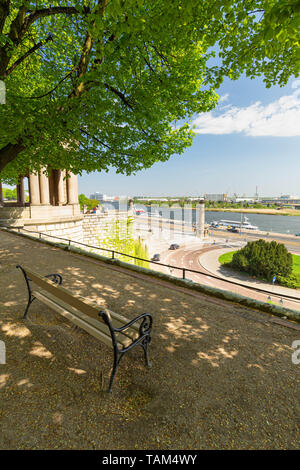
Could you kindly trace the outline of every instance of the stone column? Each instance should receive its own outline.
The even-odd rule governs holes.
[[[68,172],[69,177],[67,179],[67,203],[70,204],[78,204],[78,185],[77,176],[70,172]]]
[[[3,206],[4,205],[3,194],[2,186],[2,182],[0,180],[0,206]]]
[[[17,186],[17,197],[18,205],[23,206],[25,206],[25,199],[24,182],[24,177],[20,177],[19,179],[19,183]]]
[[[201,202],[200,200],[199,211],[199,218],[197,234],[199,238],[203,239],[204,237],[205,218],[205,202],[203,199]]]
[[[40,196],[40,201],[42,205],[49,205],[50,203],[49,183],[48,177],[42,172],[40,172],[39,176]]]
[[[30,174],[29,177],[29,182],[30,200],[30,204],[33,205],[40,205],[40,199],[39,182],[39,178],[38,174]]]
[[[64,181],[63,179],[64,175],[62,170],[57,170],[56,176],[57,194],[57,205],[61,206],[62,205],[65,203],[64,194]]]

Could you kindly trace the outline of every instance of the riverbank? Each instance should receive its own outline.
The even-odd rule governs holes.
[[[293,216],[300,216],[300,210],[283,208],[276,209],[264,208],[259,209],[257,208],[242,208],[244,207],[236,208],[224,208],[220,207],[216,208],[212,207],[206,207],[204,210],[214,212],[230,212],[241,213],[257,214],[270,215]],[[171,210],[178,209],[182,209],[182,207],[176,204],[169,206],[165,203],[160,206],[154,205],[158,210],[162,208],[167,208]],[[184,209],[192,210],[191,204],[185,204]],[[146,207],[153,207],[153,205],[147,204],[142,204]]]
[[[207,211],[224,212],[231,212],[257,214],[287,216],[300,216],[300,210],[286,209],[267,209],[241,208],[206,208]]]

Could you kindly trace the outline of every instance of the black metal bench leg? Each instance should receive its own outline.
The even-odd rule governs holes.
[[[146,336],[141,344],[142,347],[144,351],[145,361],[147,366],[150,367],[152,366],[152,364],[149,360],[148,351],[148,346],[151,340],[151,338],[150,336]]]
[[[121,354],[118,358],[118,354],[116,352],[114,356],[114,361],[112,373],[111,374],[109,386],[107,392],[110,393],[112,389],[113,382],[121,359],[123,356],[123,354]]]
[[[29,298],[25,311],[23,317],[23,319],[26,319],[29,308],[31,304],[35,298]]]
[[[23,317],[23,319],[26,319],[29,308],[31,304],[35,298],[33,294],[32,295],[32,290],[30,284],[30,277],[29,279],[26,272],[21,265],[17,265],[16,268],[19,268],[22,272],[24,276],[26,283],[28,291],[28,301]]]

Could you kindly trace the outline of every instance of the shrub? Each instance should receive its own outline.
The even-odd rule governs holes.
[[[146,259],[146,260],[149,259],[149,254],[148,250],[147,245],[143,243],[139,240],[135,240],[134,247],[135,251],[134,255],[139,258]],[[137,260],[135,258],[134,263],[137,265],[145,268],[149,268],[149,262],[145,261]]]
[[[283,286],[296,289],[298,286],[298,281],[295,275],[291,274],[291,275],[287,277],[279,276],[277,278],[278,283]]]
[[[283,244],[274,241],[268,242],[262,239],[254,242],[248,242],[246,246],[240,250],[234,253],[231,264],[231,267],[240,271],[246,272],[254,276],[257,276],[271,281],[274,275],[282,277],[289,277],[292,273],[293,259],[291,255]]]

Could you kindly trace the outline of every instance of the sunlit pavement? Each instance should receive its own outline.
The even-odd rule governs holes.
[[[179,234],[175,237],[171,239],[167,237],[167,230],[161,238],[156,238],[154,234],[148,235],[148,241],[150,248],[150,256],[156,253],[160,253],[160,262],[171,267],[161,266],[156,263],[151,263],[151,268],[177,277],[183,278],[183,270],[178,268],[183,268],[198,271],[197,273],[186,272],[185,277],[201,284],[225,290],[264,302],[272,303],[295,310],[300,311],[300,291],[270,284],[252,279],[246,276],[234,275],[220,267],[218,260],[221,254],[245,246],[246,241],[235,238],[211,238],[201,241],[196,236],[183,236]],[[169,248],[172,243],[178,243],[181,247],[176,250],[170,250]],[[299,297],[299,301],[287,299],[285,296]],[[267,292],[261,292],[246,287],[250,287],[266,291]],[[211,276],[216,276],[223,279],[216,279]],[[243,284],[242,286],[233,283]]]

